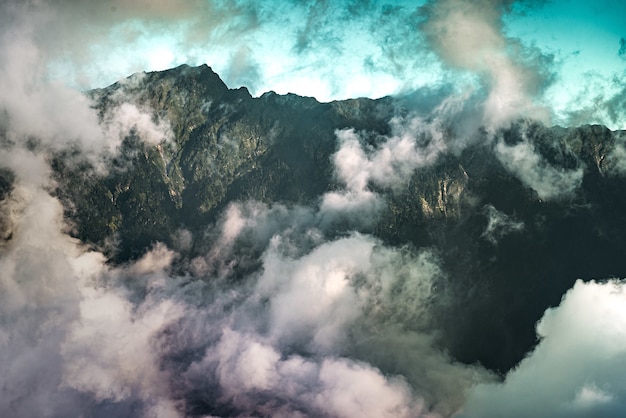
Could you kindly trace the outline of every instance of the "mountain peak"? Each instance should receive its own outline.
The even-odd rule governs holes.
[[[288,217],[299,210],[306,212],[307,227],[330,239],[357,232],[372,235],[385,245],[410,249],[427,249],[437,256],[446,277],[441,287],[457,301],[455,306],[441,306],[437,326],[443,329],[441,341],[458,360],[470,363],[477,361],[495,370],[504,371],[514,366],[535,342],[534,325],[546,308],[556,304],[575,280],[626,274],[622,253],[626,247],[624,210],[626,181],[614,168],[625,151],[618,134],[596,125],[577,128],[547,127],[537,122],[521,121],[491,137],[479,129],[470,139],[456,137],[451,127],[440,121],[425,120],[414,115],[397,98],[358,99],[321,103],[313,98],[269,92],[255,99],[243,88],[230,90],[209,66],[182,66],[166,71],[136,75],[97,92],[97,106],[102,113],[127,99],[170,123],[175,144],[171,149],[135,142],[122,149],[123,168],[98,179],[57,160],[56,171],[59,193],[79,239],[101,249],[109,242],[118,242],[115,252],[107,253],[117,263],[140,257],[157,241],[174,248],[179,230],[193,231],[193,242],[184,256],[192,258],[207,252],[207,232],[215,229],[232,205],[259,205]],[[234,269],[233,278],[244,275],[261,256],[262,246]],[[524,305],[507,302],[522,300]]]

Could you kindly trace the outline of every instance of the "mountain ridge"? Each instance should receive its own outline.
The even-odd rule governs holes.
[[[402,100],[389,97],[373,100],[364,98],[321,103],[314,99],[268,92],[254,99],[245,88],[229,89],[209,67],[182,66],[171,70],[135,75],[106,88],[89,92],[103,124],[110,123],[117,108],[128,103],[150,116],[150,123],[166,132],[167,141],[147,142],[137,124],[123,140],[116,155],[109,156],[107,173],[97,174],[76,150],[57,151],[51,158],[57,196],[63,204],[72,236],[105,253],[116,264],[139,258],[159,241],[180,252],[183,262],[207,251],[210,232],[231,205],[244,202],[258,202],[269,207],[305,208],[314,228],[329,239],[357,232],[374,236],[384,244],[408,249],[429,249],[440,261],[446,277],[438,290],[442,302],[436,306],[436,328],[442,330],[439,344],[460,362],[477,362],[502,373],[517,364],[537,341],[534,326],[547,307],[556,306],[575,280],[626,276],[625,240],[618,231],[626,230],[626,200],[620,193],[626,186],[619,160],[625,134],[596,125],[575,128],[549,127],[523,119],[491,136],[481,129],[459,140],[454,123],[444,119],[435,125],[432,116],[415,116]],[[341,150],[350,150],[361,159],[356,162],[373,170],[361,190],[340,175],[338,157]],[[329,196],[349,203],[374,194],[376,207],[364,215],[348,210],[325,210]],[[256,267],[262,248],[252,248],[247,262],[234,265],[233,280]],[[391,171],[377,175],[377,165],[387,154]],[[0,199],[8,195],[10,179],[0,184]],[[190,231],[191,243],[180,245],[180,235]],[[402,151],[403,140],[418,145]],[[407,319],[402,326],[414,327]],[[419,129],[410,124],[418,120]]]

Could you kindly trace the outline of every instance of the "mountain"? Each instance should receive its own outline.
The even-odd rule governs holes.
[[[411,98],[358,99],[321,103],[312,98],[271,92],[255,98],[244,88],[229,89],[209,67],[182,66],[168,71],[139,74],[105,88],[88,92],[104,124],[126,102],[149,114],[152,125],[167,126],[168,141],[146,142],[139,127],[125,137],[117,152],[108,156],[106,170],[100,172],[76,148],[57,151],[50,157],[57,185],[54,193],[63,203],[71,234],[87,245],[103,251],[114,265],[138,259],[159,241],[183,254],[179,266],[205,252],[214,238],[210,232],[233,202],[252,202],[285,209],[286,213],[300,209],[311,215],[311,223],[328,238],[348,236],[355,231],[376,237],[382,244],[410,252],[429,250],[440,264],[442,279],[435,290],[433,321],[427,326],[438,331],[436,344],[463,363],[479,363],[501,374],[514,367],[537,342],[535,325],[548,307],[556,306],[575,281],[625,276],[626,178],[622,174],[619,157],[624,141],[624,132],[613,132],[601,126],[549,127],[524,119],[494,133],[480,128],[464,136],[460,125],[428,115],[415,116]],[[425,127],[438,123],[437,135],[420,127],[412,137],[419,146],[391,158],[389,174],[368,174],[365,188],[358,189],[338,172],[336,155],[347,142],[337,140],[341,135],[357,138],[361,155],[374,166],[387,153],[393,154],[406,135],[415,119]],[[335,194],[348,200],[362,192],[378,196],[375,209],[324,211],[324,198]],[[239,280],[259,267],[258,261],[265,247],[248,247],[249,255],[234,263],[232,280]],[[12,181],[9,171],[0,175],[0,200],[7,196]],[[406,329],[421,328],[409,314],[399,320]],[[192,239],[183,246],[180,236],[190,230]]]

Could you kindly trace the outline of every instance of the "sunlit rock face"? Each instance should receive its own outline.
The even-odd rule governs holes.
[[[534,325],[546,308],[556,305],[576,281],[624,275],[626,208],[623,156],[625,135],[596,125],[576,128],[547,127],[524,119],[492,133],[480,128],[466,130],[453,120],[414,111],[414,98],[359,99],[321,103],[312,98],[268,93],[253,98],[245,88],[229,89],[209,67],[180,67],[171,70],[135,75],[109,87],[89,92],[102,124],[131,126],[130,133],[106,159],[105,167],[96,167],[76,150],[56,150],[50,157],[57,196],[62,201],[71,234],[86,244],[104,252],[115,265],[140,258],[159,241],[181,254],[177,269],[206,272],[207,265],[198,265],[197,257],[208,252],[218,238],[212,232],[236,202],[273,208],[276,217],[331,240],[357,232],[374,236],[382,244],[412,252],[427,251],[440,263],[440,279],[432,291],[432,314],[426,326],[408,314],[399,318],[402,328],[436,330],[435,344],[463,363],[478,363],[502,373],[517,364],[537,341]],[[256,270],[267,245],[249,244],[227,262],[234,281]],[[7,199],[13,177],[4,171],[0,177],[0,198]],[[9,215],[3,212],[3,225],[10,223]],[[388,372],[401,373],[388,363]],[[307,245],[313,249],[316,241],[311,237]],[[12,234],[1,237],[8,243]]]

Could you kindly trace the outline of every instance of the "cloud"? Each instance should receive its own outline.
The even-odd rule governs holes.
[[[58,148],[77,142],[86,149],[93,149],[106,144],[106,138],[101,132],[95,112],[91,109],[89,100],[81,93],[58,84],[47,82],[40,50],[29,37],[32,23],[26,22],[24,27],[19,27],[15,22],[9,27],[18,26],[11,30],[0,31],[0,57],[5,64],[0,69],[0,87],[3,91],[0,101],[0,107],[8,116],[8,140],[13,143],[22,142],[29,138],[36,138]]]
[[[390,134],[376,137],[352,130],[337,131],[339,147],[333,159],[338,187],[311,207],[234,201],[207,231],[179,231],[177,252],[158,243],[140,260],[113,267],[102,253],[90,252],[66,234],[62,205],[50,195],[54,188],[46,152],[73,148],[83,150],[95,164],[131,133],[153,146],[172,137],[168,121],[158,119],[124,93],[100,120],[87,96],[50,78],[67,70],[78,84],[92,82],[110,71],[92,60],[108,49],[114,71],[140,69],[153,51],[171,51],[171,45],[215,44],[212,57],[223,56],[227,77],[261,89],[266,72],[278,79],[293,71],[297,78],[319,63],[318,48],[330,53],[328,60],[347,57],[313,76],[323,80],[338,75],[327,89],[335,94],[360,62],[368,75],[391,73],[380,90],[362,86],[359,76],[345,92],[401,90],[407,86],[392,77],[409,75],[429,53],[420,47],[413,6],[386,7],[372,0],[363,10],[353,2],[339,7],[328,2],[298,2],[274,24],[268,23],[280,13],[251,2],[147,1],[72,2],[4,2],[0,16],[0,80],[3,133],[0,167],[15,174],[14,188],[0,206],[0,213],[10,232],[0,249],[0,414],[17,417],[78,415],[168,417],[222,415],[448,417],[460,409],[473,385],[493,381],[494,377],[478,365],[460,365],[439,348],[433,316],[451,302],[445,292],[447,278],[436,253],[428,248],[390,247],[370,236],[351,232],[355,227],[366,229],[381,206],[380,189],[394,191],[403,186],[419,168],[433,164],[443,152],[457,153],[474,140],[480,121],[498,127],[523,114],[535,114],[534,99],[545,80],[531,64],[534,55],[502,35],[501,15],[511,3],[443,1],[431,4],[432,25],[425,25],[430,41],[448,64],[479,73],[490,90],[478,123],[473,105],[481,96],[472,92],[450,95],[429,113],[393,119]],[[562,382],[554,399],[538,398],[545,411],[612,414],[625,398],[612,361],[622,361],[622,348],[599,318],[619,317],[618,304],[611,303],[622,283],[614,282],[611,294],[600,284],[577,284],[559,308],[546,315],[538,329],[544,340],[503,386],[477,386],[466,411],[482,411],[483,388],[492,388],[503,397],[487,402],[495,409],[527,374],[562,366],[572,379]],[[580,186],[580,170],[561,171],[542,159],[528,140],[515,145],[495,144],[499,158],[542,198],[557,198]],[[256,48],[273,42],[255,38],[293,20],[295,37],[284,37],[278,45],[297,54],[284,62]],[[485,238],[492,242],[522,227],[516,220],[487,205]],[[202,59],[201,47],[188,49],[179,59]],[[571,358],[557,358],[563,347],[575,347]],[[397,16],[410,28],[397,34]],[[581,371],[589,351],[593,369]],[[579,337],[580,329],[594,337],[591,343]],[[303,26],[297,13],[312,11]],[[125,82],[131,85],[142,83],[140,74]],[[350,47],[355,38],[362,38],[361,48]],[[190,247],[201,254],[187,259]],[[539,386],[524,384],[521,393]],[[596,292],[596,299],[576,298]],[[153,33],[164,33],[153,45]],[[557,409],[549,402],[562,399]]]
[[[344,130],[336,133],[340,148],[333,157],[336,175],[339,181],[345,185],[346,190],[326,193],[323,197],[320,206],[320,210],[332,217],[340,216],[342,212],[350,214],[359,213],[367,213],[362,221],[369,222],[373,220],[371,214],[375,213],[382,207],[378,196],[369,189],[370,171],[373,164],[362,148],[358,135],[352,130]]]
[[[106,133],[112,138],[119,138],[120,142],[123,138],[133,132],[144,142],[151,145],[158,145],[163,142],[169,141],[174,137],[169,122],[161,120],[154,122],[152,117],[149,113],[141,111],[136,105],[125,102],[111,110],[110,115],[107,115],[104,124],[108,132]]]
[[[498,243],[499,239],[508,234],[514,232],[518,232],[524,229],[524,223],[520,221],[517,221],[512,217],[504,213],[497,210],[493,205],[489,204],[484,206],[482,211],[487,218],[487,226],[481,236],[494,245]]]
[[[427,49],[422,47],[421,34],[416,29],[416,17],[412,3],[391,6],[379,1],[355,3],[351,1],[332,3],[316,1],[289,2],[285,1],[270,5],[251,1],[142,1],[85,1],[78,3],[66,0],[20,2],[11,0],[3,3],[4,27],[29,27],[30,37],[39,50],[43,70],[53,79],[61,79],[66,84],[86,89],[104,86],[135,72],[161,70],[166,66],[210,64],[231,87],[246,86],[256,95],[272,90],[282,93],[294,92],[324,100],[361,96],[381,96],[441,80],[440,72]]]
[[[3,271],[0,313],[5,320],[0,325],[0,369],[6,378],[0,398],[0,412],[16,417],[75,414],[165,417],[252,414],[279,416],[444,416],[457,409],[473,382],[491,378],[483,369],[456,364],[434,346],[429,311],[435,297],[435,282],[444,279],[436,257],[427,251],[415,254],[408,249],[387,248],[373,238],[357,234],[328,241],[317,228],[319,219],[310,208],[273,207],[253,202],[232,204],[205,238],[208,242],[204,263],[215,262],[218,268],[198,270],[173,251],[159,244],[138,261],[116,267],[108,266],[102,253],[84,251],[80,244],[63,233],[62,205],[45,191],[49,171],[39,153],[10,150],[18,159],[5,158],[3,165],[16,169],[16,185],[7,204],[12,206],[14,235],[0,256]],[[228,267],[228,259],[242,263],[243,270]],[[40,165],[38,170],[23,169]]]
[[[359,238],[352,238],[323,245],[294,263],[281,257],[270,247],[264,258],[264,272],[259,279],[257,290],[258,297],[270,299],[270,334],[283,344],[287,345],[304,343],[311,346],[310,350],[316,352],[335,352],[342,342],[344,332],[359,315],[360,308],[356,293],[350,284],[351,277],[369,266],[369,261],[373,248],[373,243]],[[309,306],[300,310],[301,306]]]
[[[292,92],[326,101],[360,96],[375,97],[410,92],[423,87],[448,87],[459,90],[468,84],[480,84],[481,122],[494,128],[505,126],[518,117],[529,117],[549,121],[549,111],[542,108],[541,100],[553,101],[545,92],[552,82],[565,84],[567,80],[555,78],[554,70],[558,64],[548,49],[541,49],[528,41],[507,36],[502,18],[519,16],[537,9],[543,1],[511,1],[483,0],[476,2],[457,0],[428,1],[423,8],[411,1],[387,2],[375,0],[365,2],[287,1],[261,3],[248,0],[174,1],[83,1],[55,0],[46,2],[9,0],[2,3],[2,28],[6,32],[27,30],[29,38],[38,51],[40,71],[49,79],[83,89],[106,86],[134,72],[159,70],[184,64],[197,65],[207,63],[219,73],[230,87],[247,86],[254,96],[270,90],[282,93]],[[574,107],[580,100],[568,98],[569,107]]]
[[[617,74],[610,78],[605,77],[595,72],[588,72],[584,77],[581,89],[567,109],[563,111],[562,123],[571,126],[578,126],[584,124],[602,124],[613,130],[619,130],[626,128],[626,105],[624,99],[626,95],[624,84],[626,73]]]
[[[194,329],[196,321],[213,324],[203,357],[188,365],[181,384],[185,385],[185,393],[196,393],[203,401],[206,413],[229,407],[244,415],[308,416],[313,415],[352,416],[445,416],[455,411],[463,401],[464,394],[474,382],[491,378],[483,369],[453,363],[447,356],[436,349],[429,333],[429,311],[435,297],[435,282],[442,277],[436,259],[428,252],[415,257],[411,252],[381,247],[373,238],[357,235],[326,242],[301,255],[293,255],[286,236],[276,235],[271,241],[262,258],[263,262],[256,279],[242,286],[224,288],[208,306],[202,303],[193,315],[187,316],[176,328]],[[187,340],[191,337],[183,332],[176,339]],[[229,307],[225,316],[224,305]]]
[[[442,154],[451,154],[458,155],[469,146],[481,141],[491,141],[481,130],[481,122],[477,119],[475,91],[469,89],[462,92],[450,92],[446,90],[437,93],[436,106],[423,112],[414,111],[404,116],[393,117],[389,122],[390,134],[384,135],[368,132],[357,132],[353,129],[345,129],[335,132],[339,148],[332,157],[336,179],[340,187],[323,195],[320,204],[320,212],[326,223],[342,222],[347,223],[355,228],[372,226],[377,220],[376,216],[384,207],[384,202],[378,192],[382,190],[396,192],[404,188],[417,170],[434,165]]]
[[[617,279],[601,283],[593,281],[586,283],[579,281],[566,294],[558,307],[547,310],[537,326],[537,332],[541,340],[532,353],[507,375],[505,381],[500,384],[479,385],[473,391],[460,417],[479,417],[483,418],[507,416],[512,417],[617,417],[622,415],[626,404],[626,397],[624,375],[619,371],[626,358],[626,348],[624,341],[626,330],[626,317],[624,309],[624,282]]]
[[[4,155],[24,155],[23,148],[39,147],[39,151],[58,151],[74,147],[81,150],[94,166],[104,170],[102,158],[104,154],[114,152],[124,137],[133,132],[149,144],[157,144],[171,137],[168,121],[153,121],[152,117],[135,106],[126,102],[129,98],[119,98],[123,102],[107,116],[107,124],[102,125],[91,99],[81,92],[51,79],[48,71],[49,57],[38,36],[39,24],[45,25],[46,18],[37,12],[42,4],[32,5],[32,10],[23,4],[17,5],[10,2],[2,8],[7,12],[2,18],[6,24],[0,32],[0,58],[5,64],[0,69],[0,88],[4,93],[0,98],[0,110],[3,114],[4,135],[2,151]],[[8,156],[6,164],[12,164]]]
[[[583,173],[583,168],[569,169],[553,166],[543,158],[528,139],[525,133],[522,133],[522,141],[514,145],[507,145],[502,139],[495,144],[495,155],[503,164],[527,186],[535,190],[540,199],[556,199],[569,196],[582,185]]]
[[[507,126],[516,119],[529,116],[546,122],[548,113],[535,102],[546,79],[542,66],[535,62],[543,58],[523,47],[518,41],[506,37],[503,32],[502,15],[511,11],[512,1],[484,0],[471,2],[464,0],[441,0],[428,2],[421,10],[424,20],[421,25],[427,40],[442,60],[451,66],[477,74],[481,81],[488,91],[488,95],[483,104],[483,122],[490,131]]]
[[[333,155],[336,179],[346,187],[342,190],[328,192],[323,196],[320,206],[321,212],[330,218],[346,217],[365,225],[374,221],[374,215],[383,207],[379,196],[371,189],[378,188],[398,190],[406,184],[416,169],[434,164],[439,155],[453,148],[463,148],[462,139],[450,147],[445,138],[445,132],[448,127],[449,119],[457,116],[457,112],[462,113],[453,103],[459,98],[451,97],[442,102],[427,119],[414,115],[404,118],[397,117],[390,121],[392,132],[390,136],[379,136],[370,144],[366,134],[361,135],[352,129],[347,129],[335,132],[340,149]]]
[[[77,403],[74,394],[59,390],[62,373],[62,361],[59,348],[66,330],[65,325],[79,316],[76,303],[79,297],[74,274],[65,253],[72,250],[73,244],[57,230],[62,214],[62,209],[59,203],[42,191],[39,185],[17,183],[9,199],[15,216],[13,220],[14,233],[8,245],[2,249],[0,263],[3,273],[0,279],[0,314],[2,321],[0,328],[0,368],[3,376],[0,408],[1,414],[19,417],[43,415],[44,411],[54,408],[61,414],[71,412],[72,404]]]
[[[41,28],[36,31],[37,41],[47,52],[47,61],[59,72],[81,83],[88,82],[94,87],[93,83],[104,78],[111,82],[133,72],[146,70],[155,53],[164,48],[172,53],[174,64],[179,64],[197,61],[199,57],[194,51],[208,41],[220,46],[236,45],[245,33],[257,26],[257,9],[254,5],[229,1],[146,1],[142,0],[101,2],[91,1],[79,3],[63,0],[34,5],[28,15],[40,14],[46,15]],[[91,63],[101,62],[101,55],[108,53],[109,68],[99,68]],[[57,35],[44,37],[46,33],[54,33]],[[111,71],[118,73],[111,79]]]
[[[190,267],[196,276],[213,276],[217,278],[228,278],[235,274],[235,269],[257,268],[260,257],[275,236],[280,235],[288,238],[285,250],[293,250],[293,254],[302,254],[323,241],[323,232],[316,227],[321,223],[313,208],[297,206],[289,207],[276,203],[271,205],[254,201],[232,202],[223,212],[215,225],[207,230],[197,246],[205,249],[204,253],[191,260]]]
[[[285,358],[274,348],[256,340],[254,336],[245,335],[226,328],[216,348],[208,352],[201,362],[193,364],[187,373],[191,379],[198,378],[213,368],[223,392],[222,401],[234,403],[243,413],[279,416],[298,416],[325,415],[341,417],[363,416],[368,417],[408,417],[423,416],[421,406],[412,401],[410,388],[400,379],[388,379],[378,370],[365,363],[356,362],[343,358],[327,358],[320,362],[296,355]]]
[[[260,91],[258,86],[262,78],[262,70],[259,64],[254,57],[254,53],[250,47],[246,46],[241,46],[235,50],[231,57],[231,59],[226,72],[222,75],[225,79],[232,80],[236,80],[237,85],[245,86],[245,87],[254,91]]]
[[[619,131],[614,133],[615,137],[615,144],[612,150],[608,153],[607,157],[607,161],[610,165],[610,170],[615,173],[621,175],[626,174],[626,135],[624,131]]]
[[[158,408],[168,411],[157,416],[178,416],[175,402],[169,399],[169,388],[167,384],[167,375],[158,369],[158,355],[152,341],[167,324],[175,322],[183,313],[182,308],[172,301],[162,301],[156,304],[149,300],[145,302],[134,312],[135,308],[126,297],[108,289],[95,289],[87,287],[82,289],[82,296],[80,304],[80,320],[70,326],[70,330],[61,347],[61,353],[64,359],[63,366],[63,386],[93,395],[95,403],[110,401],[117,403],[130,398],[139,397],[146,403],[146,409]]]
[[[159,366],[154,356],[151,338],[163,326],[177,317],[176,304],[169,301],[147,302],[137,310],[129,301],[124,291],[107,283],[108,269],[102,254],[85,252],[78,242],[64,234],[63,209],[60,203],[48,194],[47,163],[40,155],[18,149],[12,151],[2,163],[6,168],[6,161],[12,162],[16,175],[14,187],[10,195],[3,203],[11,215],[12,237],[0,251],[0,266],[3,272],[0,282],[0,347],[0,369],[4,377],[0,399],[0,414],[18,417],[85,414],[101,416],[111,413],[127,415],[130,403],[145,405],[146,416],[170,417],[178,416],[164,391]],[[144,271],[147,261],[143,260],[130,271]],[[111,410],[107,405],[108,400],[114,403]]]
[[[618,54],[622,59],[626,59],[626,39],[624,38],[620,38],[619,45],[620,43],[619,51],[618,49]]]
[[[0,251],[3,274],[1,279],[0,338],[2,346],[0,364],[4,378],[0,407],[1,414],[18,417],[75,414],[84,413],[99,417],[107,414],[105,405],[110,399],[118,400],[108,413],[127,415],[131,404],[144,405],[156,416],[172,416],[171,403],[158,386],[159,367],[150,356],[150,337],[167,321],[157,315],[164,305],[160,304],[140,319],[132,317],[130,305],[123,292],[98,290],[93,286],[109,273],[102,254],[87,253],[77,241],[67,236],[61,203],[49,195],[55,188],[49,164],[50,153],[70,149],[80,151],[97,167],[104,167],[103,156],[114,149],[121,139],[133,130],[148,140],[157,135],[151,122],[133,108],[122,108],[113,117],[119,124],[113,133],[103,128],[90,100],[81,93],[47,79],[45,53],[35,42],[35,19],[25,19],[22,6],[11,5],[2,7],[10,13],[1,19],[10,20],[0,33],[0,55],[5,63],[0,70],[0,85],[6,93],[0,99],[0,108],[3,114],[2,148],[0,152],[0,167],[14,174],[12,189],[2,202],[3,223],[10,232]],[[132,359],[124,354],[124,343],[132,345],[138,357]]]

